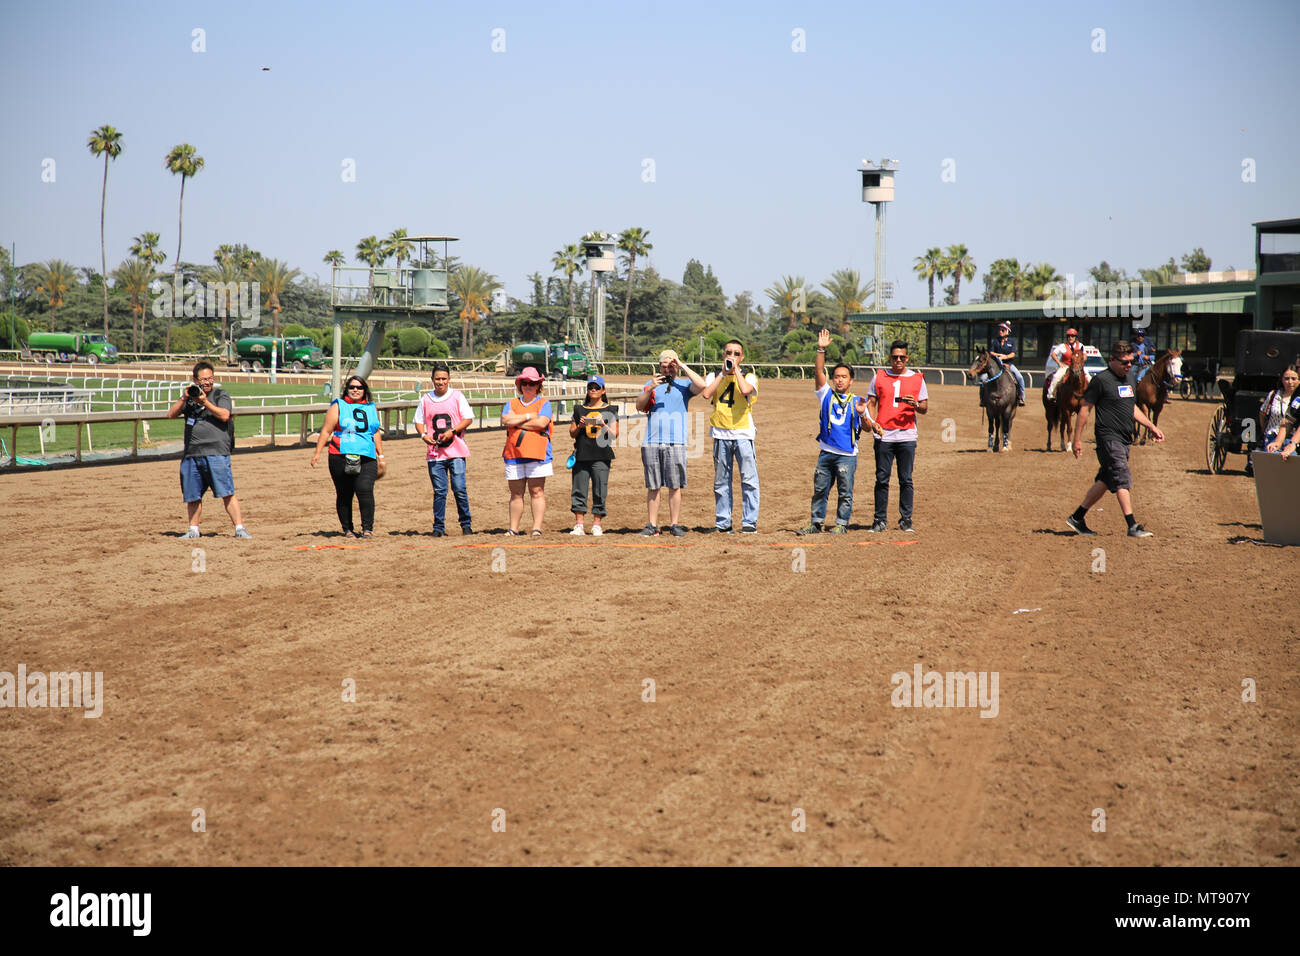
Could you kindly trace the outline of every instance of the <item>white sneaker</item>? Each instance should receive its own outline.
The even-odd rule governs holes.
[[[599,524],[594,524],[591,530],[591,534],[594,536],[599,536],[603,535],[603,527]]]
[[[584,528],[582,524],[578,522],[569,534],[576,536],[581,536],[585,534]]]
[[[197,527],[191,526],[182,537],[184,539],[198,539],[202,537]]]

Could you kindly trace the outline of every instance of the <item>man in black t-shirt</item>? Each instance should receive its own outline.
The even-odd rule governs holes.
[[[1095,429],[1096,451],[1100,467],[1093,484],[1086,494],[1081,505],[1065,520],[1069,527],[1081,535],[1095,535],[1085,522],[1086,512],[1101,500],[1107,491],[1115,494],[1128,526],[1128,537],[1148,537],[1153,535],[1135,520],[1131,500],[1132,483],[1128,463],[1128,455],[1135,421],[1149,429],[1157,442],[1163,442],[1164,435],[1135,404],[1134,350],[1126,340],[1119,340],[1112,345],[1107,369],[1093,377],[1084,393],[1073,436],[1075,459],[1082,456],[1082,433],[1090,413],[1096,408]]]
[[[215,384],[215,372],[211,363],[202,360],[193,367],[193,384],[182,387],[180,395],[168,412],[167,418],[185,417],[185,444],[180,471],[181,486],[188,513],[189,529],[183,538],[198,539],[204,492],[210,488],[215,497],[220,497],[234,525],[236,538],[251,538],[243,524],[239,501],[236,497],[230,461],[234,442],[232,414],[233,404],[229,394]]]

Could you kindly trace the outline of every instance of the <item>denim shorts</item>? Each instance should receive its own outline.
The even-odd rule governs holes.
[[[200,456],[182,459],[180,470],[181,491],[185,502],[192,503],[202,500],[205,491],[210,488],[216,498],[224,498],[235,494],[230,456]]]

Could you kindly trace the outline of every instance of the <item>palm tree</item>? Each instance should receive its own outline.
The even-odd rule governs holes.
[[[944,259],[941,249],[937,247],[931,247],[921,256],[916,257],[914,261],[914,271],[920,279],[928,281],[929,297],[929,307],[934,308],[934,286],[936,277],[942,280],[944,275],[943,270]]]
[[[944,261],[944,274],[952,276],[954,281],[952,298],[954,306],[960,304],[960,285],[963,278],[972,279],[977,269],[976,263],[970,255],[966,246],[960,243],[948,246]]]
[[[227,343],[229,332],[229,317],[237,312],[239,305],[238,299],[231,300],[226,293],[231,283],[236,284],[250,275],[248,271],[240,267],[236,256],[217,257],[217,264],[204,270],[201,277],[203,281],[217,287],[220,291],[214,290],[215,300],[212,304],[221,317],[221,340],[223,344]],[[224,298],[225,309],[222,308]]]
[[[403,261],[409,259],[413,250],[412,243],[407,239],[408,233],[405,228],[396,229],[383,241],[385,257],[391,256],[396,258],[399,276]]]
[[[1030,298],[1037,299],[1047,299],[1052,295],[1049,286],[1063,281],[1063,277],[1050,263],[1044,262],[1028,269],[1024,276],[1025,287]]]
[[[66,294],[77,281],[75,268],[65,261],[55,259],[45,263],[40,263],[33,267],[32,278],[35,284],[36,292],[49,303],[51,310],[51,331],[56,331],[57,310],[64,305]]]
[[[1154,286],[1173,284],[1173,277],[1179,273],[1179,268],[1171,256],[1168,261],[1155,269],[1140,269],[1139,273],[1142,279]]]
[[[104,171],[101,198],[101,273],[104,277],[103,286],[103,307],[104,335],[108,336],[108,293],[106,269],[105,224],[106,196],[106,188],[109,162],[122,152],[121,133],[111,126],[106,124],[92,131],[87,145],[93,156],[104,155]]]
[[[625,261],[628,266],[628,273],[622,343],[623,359],[627,360],[628,328],[628,316],[635,275],[636,257],[646,256],[653,247],[647,240],[649,231],[639,227],[629,227],[620,234],[618,241],[618,248],[625,253]],[[597,349],[603,349],[605,343],[596,343]]]
[[[575,310],[575,300],[574,275],[582,272],[585,267],[584,251],[581,245],[576,243],[571,243],[556,251],[553,257],[553,271],[563,271],[567,277],[569,308],[568,316],[573,317]]]
[[[164,160],[165,168],[174,174],[181,176],[180,202],[178,208],[178,253],[174,265],[173,296],[179,296],[183,217],[183,198],[186,179],[195,176],[205,165],[203,157],[197,155],[194,147],[186,142],[173,147]],[[169,310],[164,350],[170,352],[170,337],[172,322],[178,303],[173,299],[173,309]]]
[[[461,343],[462,357],[470,357],[473,347],[473,323],[489,316],[492,294],[502,286],[495,276],[472,265],[461,265],[449,276],[449,284],[453,293],[461,300],[462,306],[459,316],[462,323],[462,336]]]
[[[787,318],[787,332],[794,331],[801,315],[806,318],[806,284],[803,276],[783,276],[780,282],[765,291],[774,304]]]
[[[324,255],[322,262],[329,264],[333,267],[342,267],[346,259],[344,253],[338,250],[330,250]]]
[[[301,273],[297,268],[290,268],[286,262],[271,258],[263,258],[254,265],[253,274],[260,287],[261,294],[266,297],[267,307],[272,311],[272,338],[279,336],[279,316],[282,309],[280,297]]]
[[[144,299],[150,285],[155,280],[155,271],[151,262],[147,259],[139,257],[123,261],[116,269],[114,275],[117,285],[123,288],[130,297],[130,305],[132,313],[132,351],[140,351],[144,333]],[[137,319],[139,323],[138,334],[136,325]]]
[[[388,255],[384,242],[378,239],[377,236],[371,235],[358,242],[355,256],[356,260],[367,264],[372,268],[377,268],[383,264]]]
[[[135,237],[129,250],[132,256],[145,261],[149,263],[151,267],[160,265],[166,260],[166,253],[159,248],[160,240],[160,234],[155,232],[146,232]]]
[[[862,311],[862,303],[868,294],[868,289],[862,286],[859,271],[849,268],[834,271],[830,279],[822,283],[822,288],[826,290],[842,311],[842,320],[840,328],[841,335],[848,336],[850,328],[848,315]]]
[[[1000,258],[989,265],[989,285],[994,301],[1018,301],[1020,297],[1020,288],[1025,274],[1016,258]]]

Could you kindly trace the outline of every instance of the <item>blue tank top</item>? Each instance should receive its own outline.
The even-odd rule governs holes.
[[[337,399],[331,403],[338,406],[339,420],[337,430],[339,453],[347,455],[359,455],[373,459],[377,457],[374,436],[380,426],[376,404],[348,403]]]
[[[841,400],[828,385],[821,405],[820,418],[819,441],[850,454],[856,449],[858,436],[861,428],[860,416],[857,410],[857,398],[850,393],[847,402]]]

